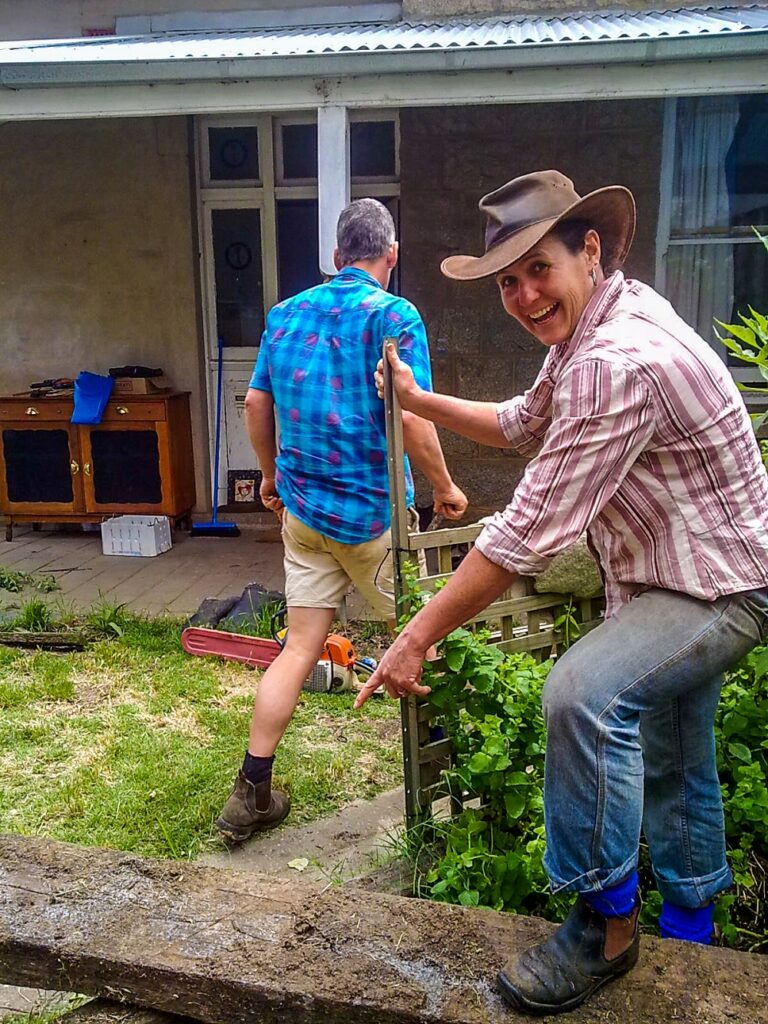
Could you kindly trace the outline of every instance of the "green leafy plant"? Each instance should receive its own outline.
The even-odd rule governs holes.
[[[766,386],[752,386],[736,382],[740,390],[755,393],[768,398],[768,318],[749,305],[749,316],[738,313],[740,324],[727,324],[715,318],[715,324],[728,334],[721,334],[715,327],[715,333],[720,342],[740,361],[757,367],[761,376],[766,382]],[[752,415],[755,430],[762,426],[768,416],[768,412]],[[768,236],[762,236],[754,226],[753,231],[768,252]]]
[[[53,615],[48,605],[40,598],[33,598],[23,605],[12,624],[13,629],[39,633],[50,631],[54,625]]]
[[[0,589],[4,589],[10,592],[17,593],[27,586],[31,586],[41,592],[48,593],[56,590],[60,587],[54,576],[50,575],[39,576],[23,571],[18,571],[0,567]]]
[[[453,740],[454,760],[443,776],[451,792],[464,800],[464,811],[448,820],[428,819],[404,835],[399,847],[413,867],[414,892],[419,896],[471,906],[479,905],[560,919],[573,897],[552,895],[543,865],[545,848],[543,797],[545,730],[541,708],[541,692],[552,662],[538,663],[527,654],[504,654],[488,642],[489,632],[457,629],[438,646],[438,660],[425,665],[423,681],[432,687],[430,702],[437,711],[437,722]],[[768,892],[768,646],[756,649],[727,675],[716,725],[730,859],[736,890],[719,898],[716,918],[726,942],[741,948],[768,951],[766,899]],[[647,848],[642,848],[640,868],[644,892],[643,925],[654,927],[661,907],[661,896],[655,891]],[[579,627],[572,605],[568,605],[556,623],[566,641],[575,639]],[[410,595],[412,608],[424,602],[424,595]]]
[[[124,634],[127,618],[125,602],[116,604],[103,602],[92,609],[86,617],[86,624],[92,633],[102,637],[120,637]]]

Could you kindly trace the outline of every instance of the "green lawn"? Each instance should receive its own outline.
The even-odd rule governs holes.
[[[192,857],[221,843],[211,824],[228,794],[245,749],[251,706],[258,673],[238,664],[187,656],[179,647],[180,621],[105,615],[105,632],[114,620],[113,638],[97,640],[86,651],[58,654],[0,646],[0,831],[39,835],[72,842],[108,846],[147,855],[180,858]],[[390,701],[372,700],[361,713],[352,711],[353,694],[323,695],[305,693],[278,753],[274,782],[291,793],[294,806],[289,822],[296,823],[323,816],[359,797],[369,797],[401,783],[401,760],[398,707]]]

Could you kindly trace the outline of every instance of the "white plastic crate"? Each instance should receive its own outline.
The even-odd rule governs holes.
[[[172,546],[170,522],[167,516],[154,516],[122,515],[102,522],[101,530],[103,553],[108,555],[155,556],[169,550]]]

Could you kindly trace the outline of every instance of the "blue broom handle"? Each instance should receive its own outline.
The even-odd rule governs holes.
[[[217,347],[217,390],[214,468],[212,487],[212,524],[216,525],[218,521],[217,514],[217,503],[220,441],[221,425],[221,410],[223,383],[223,341],[219,336]]]

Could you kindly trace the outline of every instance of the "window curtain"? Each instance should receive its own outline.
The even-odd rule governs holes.
[[[707,229],[728,227],[731,221],[730,199],[726,176],[726,159],[739,118],[739,102],[737,97],[709,97],[677,100],[677,109],[671,217],[671,238],[695,234]],[[690,245],[670,245],[667,260],[667,293],[677,312],[710,343],[714,341],[713,318],[728,321],[732,312],[734,297],[733,245],[726,244]]]

